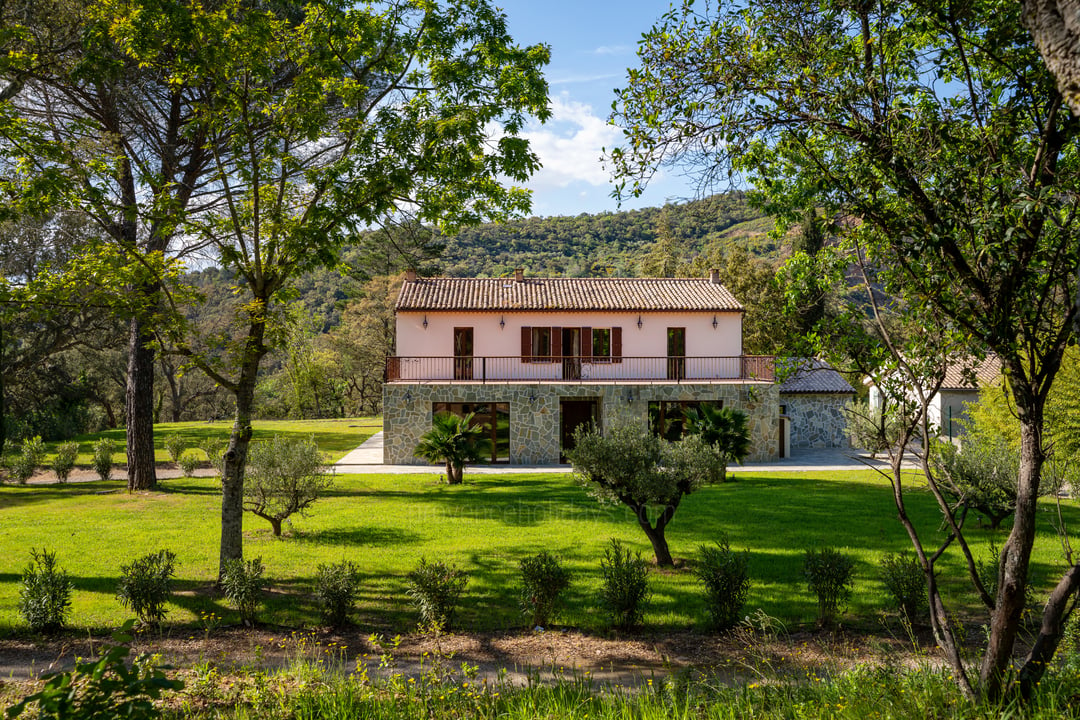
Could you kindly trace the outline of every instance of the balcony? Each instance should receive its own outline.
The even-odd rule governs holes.
[[[555,357],[488,356],[461,357],[444,356],[387,357],[385,376],[386,382],[486,383],[490,382],[551,383],[602,383],[653,382],[657,383],[774,381],[774,358],[769,356],[693,357],[684,356],[664,357],[615,357],[577,356]]]

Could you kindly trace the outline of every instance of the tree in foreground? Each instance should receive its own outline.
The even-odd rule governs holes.
[[[992,598],[981,585],[958,519],[941,493],[934,492],[951,534],[939,549],[927,548],[904,508],[903,477],[893,475],[896,507],[923,567],[930,588],[931,620],[964,693],[998,698],[1007,690],[1024,603],[1046,447],[1042,432],[1047,397],[1074,329],[1080,251],[1077,135],[1080,125],[1069,112],[1022,24],[1020,3],[977,2],[960,5],[924,2],[834,4],[766,0],[747,6],[697,5],[687,1],[671,10],[642,40],[628,86],[619,92],[612,120],[626,129],[627,143],[612,155],[625,194],[640,192],[658,167],[677,164],[697,170],[704,184],[740,175],[751,186],[758,205],[792,223],[814,207],[824,211],[845,255],[841,270],[853,267],[867,291],[856,326],[867,320],[889,333],[858,352],[880,371],[904,368],[922,396],[910,430],[928,437],[925,404],[941,383],[934,364],[992,351],[1003,363],[1020,424],[1020,463],[1014,526],[1001,551],[998,586]],[[951,622],[935,586],[933,563],[955,542],[989,612],[989,637],[976,684],[951,639]],[[1041,629],[1018,670],[1020,693],[1031,693],[1054,653],[1080,581],[1080,566],[1072,555],[1046,605]],[[880,311],[893,310],[911,331],[900,337]],[[854,348],[851,342],[822,349],[834,357]],[[880,303],[882,289],[893,301]]]
[[[270,522],[275,538],[280,536],[283,521],[295,514],[303,514],[333,482],[333,477],[325,473],[327,465],[313,438],[305,440],[276,436],[271,440],[254,442],[249,450],[244,493],[244,510]]]
[[[718,478],[719,459],[712,449],[698,435],[689,435],[676,442],[669,442],[636,425],[616,425],[603,434],[594,429],[579,428],[574,435],[575,447],[565,453],[573,466],[576,477],[602,502],[619,502],[631,509],[653,547],[656,564],[660,566],[675,566],[664,534],[683,498]]]
[[[444,412],[435,414],[432,419],[432,429],[425,433],[413,452],[418,456],[434,463],[445,462],[448,484],[461,484],[463,480],[463,471],[466,464],[478,462],[490,456],[491,448],[491,441],[483,427],[474,423],[474,413],[469,413],[463,417]]]

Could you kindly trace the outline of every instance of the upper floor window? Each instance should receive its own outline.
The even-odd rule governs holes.
[[[531,344],[534,360],[543,359],[549,359],[552,355],[552,328],[548,327],[533,327],[531,330]]]
[[[599,359],[610,359],[612,355],[612,348],[611,339],[612,333],[610,328],[592,328],[592,357]]]

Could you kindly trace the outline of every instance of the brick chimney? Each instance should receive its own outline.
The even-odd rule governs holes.
[[[405,273],[405,278],[406,282],[415,282],[417,279],[417,274],[415,268],[408,268]]]
[[[719,269],[714,268],[709,270],[709,279],[710,283],[719,285],[721,284],[720,277],[720,273]]]
[[[524,272],[523,268],[516,268],[514,271],[514,277],[515,281],[520,283],[524,281]]]

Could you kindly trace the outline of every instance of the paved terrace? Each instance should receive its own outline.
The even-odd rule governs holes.
[[[792,457],[765,463],[751,463],[729,467],[729,473],[756,472],[841,471],[863,469],[869,467],[888,470],[888,461],[881,456],[874,460],[862,450],[829,448],[825,449],[794,449]],[[440,465],[383,465],[383,432],[378,432],[335,464],[335,472],[343,474],[391,474],[440,473],[445,469]],[[477,464],[467,466],[467,473],[475,475],[532,472],[551,472],[568,473],[573,471],[570,465],[546,465],[538,466]]]

